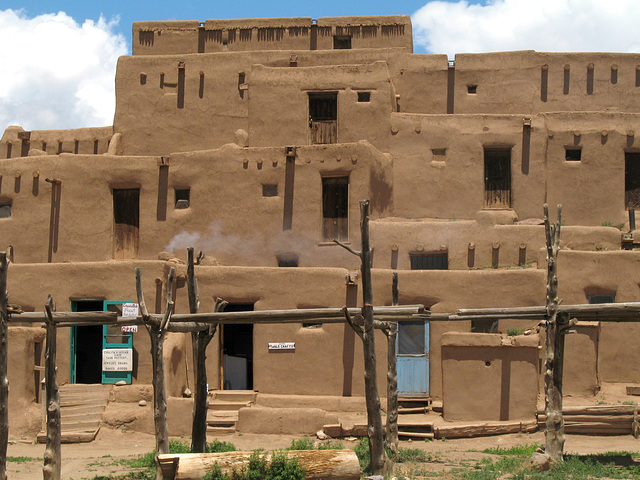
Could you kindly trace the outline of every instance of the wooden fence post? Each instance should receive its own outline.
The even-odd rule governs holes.
[[[46,327],[47,331],[46,338],[45,363],[45,383],[47,430],[46,446],[44,454],[43,480],[61,480],[61,431],[60,408],[60,399],[57,381],[56,364],[56,327],[52,313],[54,310],[52,297],[49,295],[45,306],[46,318]]]
[[[346,306],[343,310],[346,320],[363,342],[365,374],[365,396],[367,409],[368,433],[370,444],[371,470],[374,475],[384,475],[390,464],[383,445],[383,429],[381,415],[381,408],[377,380],[377,365],[375,347],[375,336],[373,310],[373,298],[371,273],[372,255],[369,240],[369,200],[360,201],[361,223],[361,238],[362,248],[360,252],[354,250],[349,246],[334,239],[336,243],[361,259],[361,264],[363,299],[363,304],[361,318],[362,326],[357,325],[358,321],[352,320]]]
[[[6,457],[9,427],[8,422],[8,413],[9,387],[7,375],[8,369],[7,365],[8,317],[8,305],[7,284],[8,262],[6,252],[0,252],[0,480],[7,480],[6,467]]]
[[[397,322],[389,322],[389,328],[382,329],[387,337],[388,362],[387,379],[387,417],[386,426],[385,445],[389,450],[395,454],[398,452],[398,445],[399,441],[398,434],[398,401],[397,378],[397,358],[396,351],[398,324]],[[392,305],[397,306],[399,301],[398,282],[398,274],[394,271],[392,283]]]

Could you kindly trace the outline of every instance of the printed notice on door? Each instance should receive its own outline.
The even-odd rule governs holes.
[[[122,316],[125,317],[137,317],[138,315],[139,308],[137,303],[123,303],[122,306]]]
[[[106,372],[117,371],[132,371],[132,349],[122,348],[117,349],[102,349],[102,370]]]

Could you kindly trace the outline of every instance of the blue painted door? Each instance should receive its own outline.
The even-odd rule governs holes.
[[[130,358],[132,358],[132,333],[126,332],[122,332],[122,327],[119,325],[103,325],[103,335],[102,348],[104,354],[104,350],[119,349],[128,349]],[[128,384],[131,384],[132,378],[132,371],[106,371],[102,370],[102,384],[113,384],[120,381],[124,381]],[[125,301],[104,301],[104,311],[112,311],[117,312],[120,317],[122,314],[122,304],[131,302]]]
[[[398,386],[398,395],[428,395],[429,391],[429,322],[423,321],[410,321],[404,322],[400,321],[398,325],[397,358]]]

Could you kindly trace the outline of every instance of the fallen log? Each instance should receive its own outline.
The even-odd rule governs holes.
[[[238,470],[247,463],[253,452],[225,452],[221,453],[173,454],[158,454],[158,460],[161,466],[164,480],[200,480],[217,463],[223,473],[230,474],[234,469]],[[299,465],[305,469],[305,479],[310,480],[320,479],[335,480],[359,480],[361,474],[358,458],[353,450],[342,449],[340,450],[307,450],[285,451],[287,458],[297,458]],[[265,453],[266,459],[270,461],[271,453]]]
[[[634,415],[634,405],[601,405],[599,406],[564,406],[562,410],[563,415]],[[538,410],[538,415],[545,414],[545,410]]]
[[[565,426],[571,423],[591,423],[595,422],[612,423],[628,423],[630,426],[634,419],[633,415],[564,415]],[[538,415],[538,423],[546,421],[546,415]]]
[[[462,425],[440,426],[434,426],[435,438],[466,438],[470,437],[498,435],[511,433],[528,432],[533,432],[538,430],[538,424],[537,420],[530,420],[532,421],[516,422],[488,423]]]

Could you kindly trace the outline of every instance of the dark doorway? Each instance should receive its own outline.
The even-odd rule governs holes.
[[[625,152],[625,206],[627,210],[640,208],[640,153],[634,152]]]
[[[509,208],[511,205],[511,148],[493,148],[484,150],[485,193],[485,207],[494,208]]]
[[[227,324],[221,325],[222,329],[221,335],[223,364],[223,383],[222,388],[225,390],[249,390],[253,389],[253,324]],[[233,312],[254,311],[254,303],[230,303],[225,310],[227,312]]]
[[[113,258],[118,259],[123,259],[136,258],[138,253],[139,237],[139,189],[113,189],[114,232]]]
[[[73,338],[72,340],[71,377],[72,382],[83,384],[98,384],[102,383],[102,345],[103,325],[96,325],[94,326],[79,326],[74,328],[72,332]],[[95,311],[103,311],[103,300],[79,300],[72,302],[72,311],[82,312]]]
[[[348,194],[349,176],[345,177],[322,177],[323,233],[323,241],[331,241],[334,239],[344,241],[348,241],[348,220],[349,198]]]
[[[330,144],[337,143],[337,92],[324,92],[320,93],[309,93],[309,114],[310,144]]]

